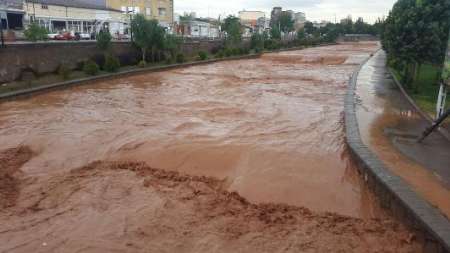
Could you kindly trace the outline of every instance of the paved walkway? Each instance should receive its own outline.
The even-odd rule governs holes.
[[[360,130],[363,141],[393,172],[401,177],[413,186],[414,190],[443,212],[446,216],[450,217],[450,142],[438,133],[433,133],[422,145],[416,142],[422,131],[428,126],[428,122],[419,115],[398,89],[385,67],[386,56],[383,51],[379,51],[362,69],[358,78],[356,95],[358,96],[357,116]]]

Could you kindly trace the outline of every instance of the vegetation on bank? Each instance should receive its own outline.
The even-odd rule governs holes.
[[[448,42],[450,15],[450,0],[398,0],[382,26],[381,36],[383,48],[388,53],[388,64],[394,71],[399,79],[413,98],[416,100],[418,105],[427,111],[434,114],[439,89],[439,85],[442,80],[442,69]]]
[[[231,16],[225,20],[225,28],[228,35],[223,45],[210,51],[200,51],[195,55],[185,55],[181,49],[181,40],[177,36],[166,34],[163,28],[154,20],[147,20],[141,15],[135,15],[132,21],[133,39],[133,45],[140,51],[139,55],[118,56],[113,53],[112,38],[109,32],[101,30],[97,35],[97,48],[99,53],[83,62],[79,63],[61,63],[59,68],[53,73],[49,74],[29,73],[27,78],[0,86],[0,93],[9,92],[44,85],[91,76],[135,69],[137,68],[161,66],[177,63],[181,63],[247,55],[261,53],[265,51],[274,51],[286,48],[293,48],[314,46],[335,41],[335,38],[323,33],[319,36],[309,36],[304,32],[300,32],[296,38],[288,41],[274,38],[267,33],[253,35],[250,41],[242,41],[242,28],[237,18]]]

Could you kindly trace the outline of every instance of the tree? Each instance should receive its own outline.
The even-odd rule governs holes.
[[[308,21],[308,22],[305,23],[304,28],[305,32],[308,34],[313,34],[315,32],[316,28],[315,28],[313,23]]]
[[[297,33],[297,38],[298,40],[302,40],[306,39],[306,36],[305,29],[300,29]]]
[[[355,23],[354,22],[353,29],[353,33],[356,34],[364,34],[368,33],[366,28],[367,28],[366,24],[361,16],[360,19],[359,17]]]
[[[279,28],[280,28],[282,32],[286,33],[290,32],[294,30],[294,21],[290,12],[282,12],[279,19]]]
[[[97,46],[101,51],[105,52],[110,49],[112,38],[111,34],[108,31],[101,29],[96,38],[97,40]]]
[[[263,37],[266,35],[262,34],[254,33],[251,37],[251,39],[250,48],[255,50],[257,52],[261,52],[263,49],[264,51],[264,42],[265,38]]]
[[[164,44],[165,50],[167,50],[169,52],[171,59],[175,59],[177,54],[178,54],[180,45],[182,41],[181,40],[180,38],[174,35],[166,34]]]
[[[143,64],[145,65],[146,63],[146,55],[148,50],[151,46],[151,34],[150,30],[151,30],[150,24],[146,18],[141,14],[138,14],[133,17],[131,24],[131,28],[133,33],[133,43],[141,49],[142,59]]]
[[[222,27],[223,29],[227,34],[227,43],[232,45],[230,46],[235,46],[241,42],[242,34],[241,24],[240,23],[239,18],[232,15],[229,15],[224,21],[224,23]]]
[[[277,26],[273,26],[275,27],[272,27],[270,31],[271,39],[280,40],[281,38],[281,32]]]
[[[44,40],[48,40],[48,30],[40,26],[36,23],[32,23],[24,32],[24,34],[27,40],[35,42],[37,41]]]
[[[415,84],[420,68],[424,63],[428,63],[436,65],[442,65],[445,53],[447,32],[449,28],[450,12],[450,0],[430,0],[426,1],[414,0],[399,0],[394,6],[385,22],[383,26],[382,44],[388,55],[389,63],[395,68],[402,69],[403,73],[404,81],[408,86]],[[418,91],[418,86],[413,86],[414,91]]]
[[[159,25],[157,20],[148,20],[141,14],[136,14],[131,23],[131,28],[133,32],[134,38],[133,42],[141,49],[142,56],[142,60],[145,66],[148,50],[151,50],[152,52],[153,61],[155,61],[156,53],[157,50],[164,50],[164,44],[165,32],[163,28]]]
[[[341,21],[341,25],[342,23],[344,33],[348,34],[352,34],[354,32],[353,27],[353,21],[352,16],[349,15],[348,17],[342,20]]]

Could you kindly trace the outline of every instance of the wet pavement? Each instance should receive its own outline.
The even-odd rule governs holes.
[[[363,67],[358,78],[356,94],[358,99],[357,114],[362,139],[393,172],[401,177],[412,186],[416,192],[442,211],[449,218],[450,216],[450,142],[438,132],[434,133],[421,144],[416,141],[429,124],[413,108],[399,90],[385,67],[386,56],[384,52],[380,51]]]
[[[317,211],[327,211],[358,217],[376,217],[378,212],[369,194],[362,186],[345,149],[343,127],[343,102],[349,77],[356,67],[376,49],[377,44],[366,44],[342,45],[265,55],[260,59],[226,62],[129,77],[42,94],[29,99],[0,103],[0,126],[1,146],[6,148],[27,145],[38,154],[21,169],[30,177],[44,177],[82,166],[96,160],[144,161],[152,167],[183,172],[194,175],[208,175],[225,181],[228,190],[238,192],[253,202],[275,202],[307,207]]]

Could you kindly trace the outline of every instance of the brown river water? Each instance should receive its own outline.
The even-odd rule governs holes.
[[[395,252],[412,251],[418,245],[411,243],[411,234],[381,211],[370,192],[363,185],[344,145],[343,102],[349,77],[358,65],[379,47],[374,43],[340,45],[269,54],[257,59],[230,61],[120,78],[48,93],[0,104],[0,133],[4,164],[15,190],[3,189],[5,211],[1,213],[0,220],[6,224],[0,232],[0,250],[24,252],[35,247],[44,252],[146,251],[165,252],[271,252],[283,249],[287,251],[325,251],[334,250],[366,252],[373,249]]]

